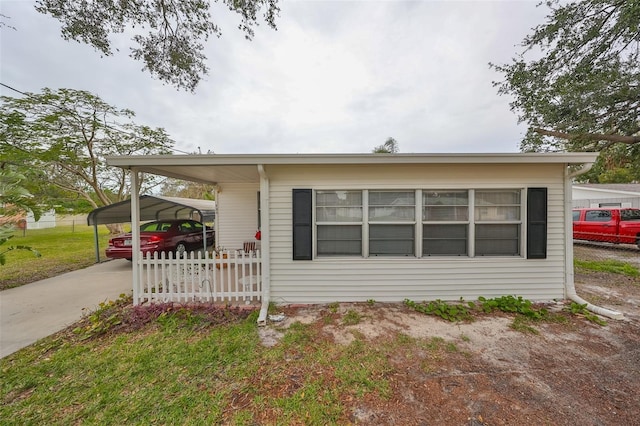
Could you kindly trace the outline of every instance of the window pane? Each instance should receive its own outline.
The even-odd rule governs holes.
[[[415,206],[388,206],[384,207],[369,207],[369,220],[378,222],[387,221],[413,221],[415,217]]]
[[[520,224],[482,224],[476,226],[475,246],[476,255],[480,256],[501,255],[511,255],[515,256],[520,254],[519,244]]]
[[[400,205],[409,206],[415,206],[415,191],[369,191],[369,205],[374,206]]]
[[[478,190],[475,196],[477,206],[506,205],[520,205],[520,190],[494,190],[490,191]]]
[[[362,221],[362,207],[317,207],[316,212],[316,220],[319,222],[358,222]]]
[[[446,205],[450,206],[457,205],[461,205],[468,206],[468,193],[465,189],[465,191],[423,191],[423,201],[424,205],[430,205],[434,206],[441,205]]]
[[[387,221],[415,221],[415,191],[369,191],[369,220],[378,222]]]
[[[588,221],[603,222],[607,222],[611,220],[611,211],[607,210],[595,210],[591,211],[587,211],[585,215],[585,220]]]
[[[316,206],[362,206],[362,191],[316,191]]]
[[[362,219],[362,191],[316,191],[316,220],[319,222],[360,222]]]
[[[369,249],[370,255],[395,255],[408,256],[414,254],[414,225],[371,225],[369,228]]]
[[[504,207],[492,206],[490,207],[475,207],[475,217],[476,221],[499,221],[520,220],[520,206],[512,206]]]
[[[467,255],[467,234],[468,226],[466,225],[423,225],[423,255]]]
[[[620,211],[621,216],[621,220],[625,221],[630,220],[640,220],[640,210],[625,209]]]
[[[425,221],[468,221],[468,191],[423,191],[423,206],[422,219]]]
[[[318,255],[361,255],[362,251],[362,227],[359,225],[319,225],[317,228],[317,249]]]
[[[468,221],[468,206],[434,206],[430,207],[428,206],[423,208],[423,221]]]

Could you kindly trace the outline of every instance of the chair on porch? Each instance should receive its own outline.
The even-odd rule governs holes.
[[[248,253],[255,252],[256,248],[256,241],[245,241],[243,244],[243,251],[248,254]]]

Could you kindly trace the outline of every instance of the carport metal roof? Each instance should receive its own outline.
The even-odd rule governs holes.
[[[144,221],[168,219],[192,219],[194,213],[198,213],[200,221],[209,222],[215,220],[216,201],[173,197],[143,195],[139,197],[140,220]],[[100,253],[97,226],[101,224],[120,223],[131,222],[131,200],[127,200],[96,209],[89,213],[87,220],[88,225],[94,227],[96,263],[100,263]],[[206,233],[203,229],[205,248],[206,246]]]
[[[140,197],[140,220],[146,221],[150,220],[171,219],[177,218],[180,219],[192,218],[194,213],[198,214],[202,222],[214,221],[215,217],[216,201],[171,197],[144,195]],[[123,223],[131,221],[131,200],[127,200],[96,209],[89,213],[87,219],[88,225],[95,225],[115,223]]]

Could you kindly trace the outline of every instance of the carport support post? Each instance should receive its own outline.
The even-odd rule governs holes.
[[[94,235],[95,249],[96,259],[96,263],[100,263],[100,253],[99,244],[98,227],[97,223],[94,223]]]
[[[131,223],[132,245],[132,265],[133,301],[134,307],[140,303],[139,297],[140,271],[140,222],[139,199],[139,176],[136,168],[131,168],[131,186],[132,190],[131,197]]]

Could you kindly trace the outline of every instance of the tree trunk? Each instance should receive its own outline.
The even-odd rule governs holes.
[[[124,229],[123,224],[108,224],[104,225],[106,226],[110,233],[110,235],[116,235],[124,233]]]

